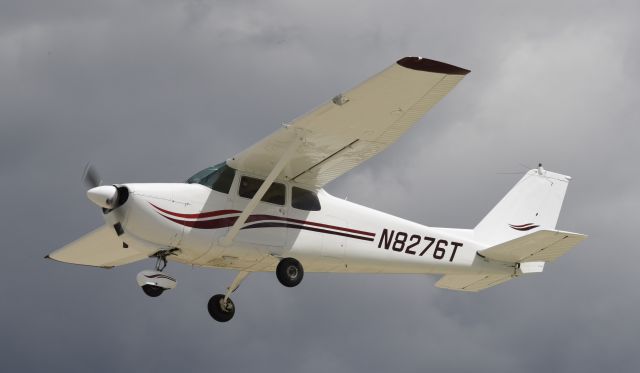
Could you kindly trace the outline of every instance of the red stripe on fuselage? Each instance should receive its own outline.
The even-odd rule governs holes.
[[[375,237],[375,233],[337,226],[314,222],[278,216],[259,214],[254,215],[250,215],[246,223],[251,223],[268,220],[272,220],[283,221],[306,225],[338,230],[342,231],[366,236]],[[197,220],[191,221],[177,219],[167,216],[161,215],[174,222],[182,225],[200,229],[214,229],[226,227],[233,225],[237,219],[238,216],[215,219],[201,221]],[[150,204],[155,208],[163,213],[177,217],[192,219],[206,218],[231,214],[239,213],[242,211],[234,210],[220,210],[194,214],[187,214],[179,213],[163,209],[153,204]]]
[[[360,235],[345,233],[347,232],[341,232],[318,228],[307,225],[290,224],[285,222],[281,223],[275,222],[264,222],[262,223],[258,223],[243,227],[243,230],[247,229],[260,228],[277,228],[279,227],[313,231],[315,232],[342,236],[356,239],[369,241],[373,241],[375,239],[372,237],[364,237]]]
[[[228,217],[216,219],[206,220],[182,220],[162,215],[167,219],[181,225],[199,229],[215,229],[229,227],[234,224],[238,217]]]
[[[174,212],[167,210],[161,208],[151,203],[150,203],[153,207],[160,211],[173,216],[178,217],[190,219],[195,219],[212,217],[236,213],[240,213],[242,211],[234,210],[220,210],[207,212],[203,212],[194,214],[187,214]]]
[[[247,219],[247,223],[260,221],[267,220],[277,220],[291,222],[301,224],[314,226],[332,229],[369,236],[375,236],[375,233],[367,232],[348,228],[313,222],[301,220],[290,218],[281,217],[269,215],[252,215]]]

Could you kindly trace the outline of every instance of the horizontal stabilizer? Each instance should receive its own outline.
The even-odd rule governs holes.
[[[440,279],[435,285],[436,287],[445,289],[462,291],[475,292],[503,283],[513,278],[513,275],[497,274],[482,274],[464,275],[450,274],[442,277]]]
[[[549,262],[553,261],[565,253],[586,238],[586,235],[561,231],[541,230],[522,237],[505,242],[477,252],[482,256],[493,260],[507,262]]]
[[[112,227],[106,225],[87,234],[73,242],[49,254],[47,258],[62,262],[98,267],[109,268],[130,263],[147,258],[148,256],[131,248],[125,248]]]

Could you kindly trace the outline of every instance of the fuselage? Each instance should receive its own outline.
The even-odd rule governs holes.
[[[279,182],[287,188],[282,203],[260,202],[229,246],[221,242],[250,200],[239,195],[240,174],[236,174],[228,193],[222,193],[200,184],[172,183],[124,184],[129,192],[128,200],[121,206],[104,214],[109,225],[120,225],[122,239],[131,248],[151,255],[159,250],[178,249],[167,259],[195,266],[238,269],[249,271],[272,271],[281,257],[296,257],[308,272],[413,273],[513,273],[513,266],[483,260],[476,252],[487,247],[474,239],[472,230],[428,227],[332,196],[323,190],[315,191],[320,210],[313,211],[292,207],[292,187],[299,187],[294,183]]]

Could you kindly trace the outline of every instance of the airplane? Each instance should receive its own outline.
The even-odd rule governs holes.
[[[104,185],[92,165],[86,169],[83,177],[88,186],[87,198],[101,208],[106,224],[45,257],[56,261],[105,268],[111,268],[150,258],[155,260],[155,268],[137,273],[137,282],[147,296],[156,297],[177,286],[177,280],[164,272],[168,261],[199,267],[232,269],[238,272],[225,292],[210,297],[207,308],[211,317],[220,322],[230,321],[237,310],[230,296],[252,272],[274,272],[279,282],[288,288],[300,285],[305,272],[411,274],[433,274],[441,276],[434,286],[445,289],[476,292],[521,276],[542,272],[546,263],[553,261],[585,239],[586,235],[556,230],[556,225],[570,177],[545,170],[541,165],[527,172],[496,206],[472,229],[440,228],[419,224],[332,196],[323,189],[325,185],[387,148],[417,122],[471,71],[422,57],[404,57],[349,91],[340,94],[308,113],[278,128],[275,132],[225,161],[196,173],[183,183],[135,183]]]

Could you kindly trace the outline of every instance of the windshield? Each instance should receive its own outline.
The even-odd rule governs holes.
[[[197,183],[203,185],[220,192],[228,194],[235,175],[235,170],[226,165],[226,162],[224,162],[211,167],[210,167],[198,172],[187,180],[187,183],[192,184]]]

